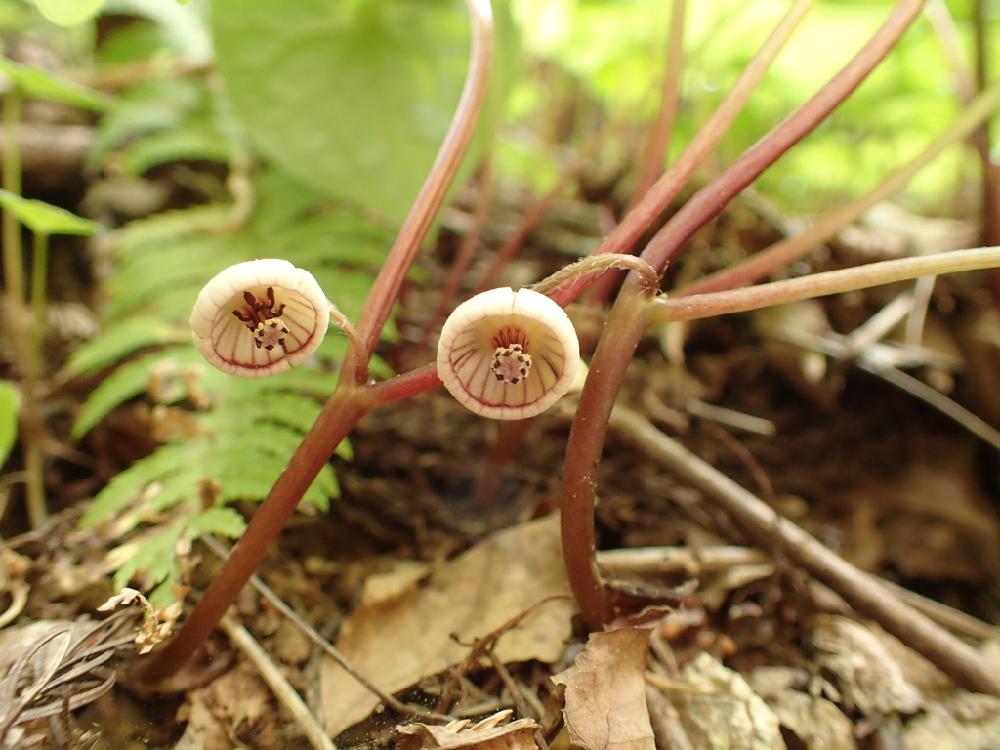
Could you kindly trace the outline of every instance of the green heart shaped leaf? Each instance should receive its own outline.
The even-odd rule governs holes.
[[[449,126],[465,78],[469,48],[468,18],[462,3],[454,0],[381,0],[377,2],[345,2],[341,0],[254,0],[214,0],[212,7],[212,26],[219,67],[236,110],[259,148],[290,174],[330,195],[357,202],[391,219],[401,220],[415,197]],[[517,44],[505,5],[497,4],[498,43],[494,57],[494,71],[508,78]],[[475,154],[464,163],[470,169]]]

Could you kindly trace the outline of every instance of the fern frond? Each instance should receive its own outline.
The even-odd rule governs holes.
[[[176,347],[148,354],[121,366],[106,378],[90,395],[84,404],[74,423],[71,434],[76,439],[80,439],[92,429],[113,409],[128,400],[147,392],[152,375],[158,367],[178,369],[186,365],[200,364],[204,361],[192,347]],[[94,342],[102,340],[98,337]]]
[[[223,507],[214,507],[206,510],[193,517],[186,525],[185,531],[193,536],[206,533],[211,534],[216,534],[230,538],[239,537],[246,528],[246,522],[234,509]]]
[[[184,522],[177,521],[147,534],[140,540],[136,540],[133,553],[117,570],[113,579],[115,589],[119,589],[127,585],[138,572],[142,572],[147,584],[147,588],[176,578],[179,572],[174,553],[175,548],[184,530]]]
[[[183,129],[163,131],[147,136],[126,147],[122,153],[122,163],[125,170],[135,176],[141,176],[154,167],[173,162],[184,161],[208,161],[226,164],[232,156],[232,147],[222,134],[208,125],[186,125]]]
[[[92,373],[119,362],[139,350],[163,345],[181,343],[190,339],[190,331],[178,325],[149,315],[129,318],[105,329],[100,336],[86,342],[74,351],[69,358],[66,369],[69,375],[76,376]]]
[[[135,251],[144,247],[169,250],[174,242],[222,227],[227,222],[231,209],[227,204],[208,204],[194,207],[166,211],[146,218],[135,220],[112,233],[112,238],[115,242],[115,250],[119,258],[126,258]]]
[[[148,456],[136,462],[129,468],[113,477],[98,494],[81,519],[81,524],[87,528],[110,517],[137,499],[140,493],[154,481],[166,479],[172,474],[179,474],[182,470],[189,453],[188,447],[180,442],[163,446]]]
[[[123,581],[141,572],[146,583],[157,587],[154,595],[168,597],[177,572],[172,549],[182,536],[210,532],[234,537],[243,531],[243,519],[228,503],[265,498],[337,384],[337,364],[348,347],[344,336],[332,329],[311,366],[299,367],[266,379],[238,379],[210,367],[189,343],[187,320],[198,291],[219,269],[254,257],[282,257],[313,272],[331,300],[352,317],[361,308],[392,240],[387,230],[348,210],[327,208],[315,192],[271,171],[257,178],[254,215],[243,228],[222,230],[231,217],[228,205],[180,210],[133,223],[115,233],[115,268],[102,287],[107,303],[103,311],[104,332],[75,354],[68,369],[75,375],[116,367],[93,392],[78,415],[72,432],[78,439],[94,428],[113,408],[138,397],[186,411],[187,430],[109,480],[84,517],[88,525],[114,519],[113,532],[125,537],[119,555],[124,561],[116,580]],[[341,493],[332,465],[325,465],[302,499],[306,506],[323,510]],[[128,538],[151,524],[160,524],[139,548],[134,548]],[[371,369],[382,377],[391,375],[390,369],[376,357]],[[343,441],[336,454],[349,461],[352,455],[349,442]]]

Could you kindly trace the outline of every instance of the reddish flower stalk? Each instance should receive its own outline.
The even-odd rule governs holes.
[[[585,622],[591,629],[598,629],[611,619],[613,613],[598,570],[596,558],[596,534],[594,517],[597,471],[606,436],[607,423],[625,371],[647,326],[646,311],[652,292],[644,292],[639,285],[628,282],[612,308],[604,332],[599,341],[571,429],[564,460],[563,499],[561,515],[561,531],[563,558],[571,588]]]
[[[143,678],[154,682],[173,675],[204,642],[261,562],[304,494],[341,440],[347,436],[359,419],[374,407],[373,389],[356,383],[356,375],[367,370],[367,363],[398,294],[402,282],[456,172],[475,127],[489,77],[493,42],[492,14],[489,0],[467,0],[473,31],[471,62],[459,106],[436,160],[374,286],[361,317],[358,334],[367,351],[350,350],[342,368],[340,383],[256,513],[217,577],[203,595],[175,639],[143,668]]]
[[[368,410],[369,405],[355,386],[346,383],[331,396],[313,427],[293,455],[288,465],[273,486],[266,500],[259,507],[219,573],[194,608],[177,635],[166,648],[156,653],[142,671],[143,678],[150,682],[156,682],[171,676],[184,665],[216,627],[230,605],[259,566],[320,469],[329,458],[333,450]]]
[[[874,190],[825,214],[801,234],[781,240],[768,248],[729,268],[707,276],[672,292],[672,297],[721,291],[752,283],[802,256],[858,218],[871,207],[884,200],[907,184],[912,177],[947,148],[966,138],[1000,106],[1000,82],[997,82],[972,101],[956,121],[919,155],[884,179]]]
[[[520,225],[517,230],[498,250],[493,261],[476,288],[476,294],[491,288],[497,284],[503,269],[517,254],[548,212],[555,200],[563,194],[584,169],[588,165],[609,133],[608,128],[595,135],[563,170],[554,186],[525,211]]]
[[[563,552],[569,580],[585,622],[592,627],[601,627],[613,613],[596,564],[596,534],[594,524],[598,464],[602,455],[610,413],[629,362],[647,326],[646,300],[637,277],[630,274],[612,310],[596,350],[571,430],[564,463]],[[826,85],[816,96],[789,116],[715,181],[695,195],[652,240],[641,257],[660,271],[695,231],[716,216],[731,199],[795,143],[818,125],[879,63],[918,14],[923,0],[900,0],[894,12],[857,56]]]
[[[641,171],[628,207],[629,211],[641,202],[664,171],[666,158],[670,145],[673,127],[679,107],[681,74],[684,67],[684,35],[687,0],[673,0],[666,49],[666,57],[660,95],[660,104],[656,119],[649,126],[641,162]],[[600,303],[606,302],[618,287],[622,276],[617,273],[610,273],[596,280],[588,295],[588,300]]]
[[[636,244],[642,235],[665,210],[681,191],[697,168],[719,143],[776,57],[815,0],[798,0],[775,28],[771,35],[740,75],[730,92],[673,165],[653,186],[638,204],[604,240],[594,253],[634,253]],[[565,306],[579,297],[593,279],[581,278],[567,284],[551,295],[556,301]]]
[[[442,384],[437,374],[436,363],[431,363],[397,376],[387,380],[374,383],[367,388],[367,397],[373,409],[413,397],[437,388]]]
[[[659,110],[655,121],[650,125],[645,146],[641,173],[629,207],[633,207],[639,203],[662,173],[670,144],[673,125],[679,107],[681,74],[684,64],[684,37],[686,6],[686,0],[673,0],[666,52],[666,58],[660,98]]]
[[[990,128],[984,122],[974,135],[974,141],[980,158],[982,174],[981,208],[983,239],[988,244],[1000,243],[1000,163],[993,161]],[[987,29],[992,20],[985,0],[976,0],[974,4],[975,52],[975,81],[978,90],[982,91],[987,83],[990,67],[990,42],[987,36]]]
[[[430,174],[421,189],[373,286],[357,326],[359,336],[365,343],[366,351],[349,354],[341,374],[348,375],[356,366],[354,358],[370,359],[385,324],[398,297],[399,291],[419,248],[437,213],[472,138],[488,85],[493,49],[493,31],[492,12],[489,0],[466,0],[473,28],[473,43],[471,61],[465,85],[452,124],[438,153]]]
[[[448,310],[452,308],[457,297],[463,276],[469,267],[485,227],[492,199],[494,184],[494,159],[488,154],[479,169],[477,200],[473,216],[473,226],[462,238],[458,251],[449,271],[434,311],[420,341],[420,348],[426,347],[434,334],[439,331]]]
[[[787,117],[745,153],[717,179],[690,199],[653,238],[642,253],[642,257],[655,268],[661,271],[681,250],[695,232],[717,216],[729,202],[787,151],[825,120],[835,108],[841,104],[888,54],[903,33],[920,13],[925,0],[900,0],[892,14],[871,39],[843,69],[811,99]]]

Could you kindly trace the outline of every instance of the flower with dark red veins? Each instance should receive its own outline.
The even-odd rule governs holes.
[[[451,394],[474,413],[496,419],[515,420],[533,416],[549,408],[572,386],[579,363],[579,344],[574,328],[562,308],[548,297],[528,289],[497,288],[477,295],[459,306],[446,320],[439,340],[437,358],[438,375]]]
[[[280,259],[263,259],[236,264],[222,271],[210,280],[198,295],[190,320],[195,345],[212,364],[230,374],[246,377],[260,377],[280,372],[307,359],[321,343],[329,325],[331,305],[310,273]]]

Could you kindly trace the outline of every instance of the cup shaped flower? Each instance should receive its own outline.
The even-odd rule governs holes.
[[[444,324],[438,344],[437,359],[438,376],[451,394],[473,412],[493,419],[513,420],[531,417],[547,409],[571,388],[580,360],[578,339],[570,320],[559,305],[546,296],[529,289],[514,290],[506,287],[491,290],[477,295],[457,307]]]
[[[212,364],[230,374],[246,377],[262,377],[280,372],[308,358],[321,342],[329,326],[330,304],[313,276],[308,272],[280,259],[263,259],[236,264],[220,272],[208,282],[198,295],[190,320],[195,345]]]

